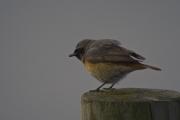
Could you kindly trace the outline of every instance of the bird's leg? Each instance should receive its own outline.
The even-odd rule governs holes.
[[[115,81],[114,84],[113,82],[109,88],[110,89],[114,88],[113,87],[116,83]]]
[[[113,83],[112,83],[110,87],[106,88],[103,89],[107,90],[113,89],[113,86],[117,83],[115,82]]]
[[[106,83],[105,81],[104,83],[100,85],[97,89],[93,90],[90,90],[91,92],[100,91],[100,87],[101,89]]]
[[[105,82],[99,86],[96,90],[99,91],[100,89],[101,88],[107,83]]]

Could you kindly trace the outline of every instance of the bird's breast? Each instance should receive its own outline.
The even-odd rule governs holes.
[[[116,79],[117,80],[118,78],[118,80],[124,76],[124,75],[130,71],[130,68],[119,64],[109,63],[91,63],[87,61],[86,62],[85,60],[84,65],[88,72],[90,72],[92,76],[93,76],[97,79],[103,82],[107,81],[108,82],[112,82]]]

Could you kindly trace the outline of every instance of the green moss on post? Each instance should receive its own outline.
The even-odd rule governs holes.
[[[97,92],[88,92],[83,94],[81,99],[82,115],[82,120],[180,120],[180,93],[175,91],[163,90],[151,89],[129,88],[122,88],[124,89],[119,89],[109,90]]]

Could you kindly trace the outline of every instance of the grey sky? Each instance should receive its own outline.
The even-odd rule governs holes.
[[[82,39],[87,38],[99,39],[104,38],[110,38],[120,40],[124,46],[139,53],[148,59],[144,62],[152,65],[156,65],[162,68],[163,72],[158,72],[150,70],[139,71],[132,73],[117,85],[115,87],[119,88],[126,87],[155,88],[180,90],[179,70],[180,53],[180,13],[180,4],[178,0],[129,0],[70,0],[0,0],[0,49],[0,97],[0,120],[7,120],[80,120],[80,96],[85,92],[91,89],[94,89],[101,84],[88,74],[84,69],[82,64],[76,59],[72,58],[68,58],[68,54],[72,52],[77,42]]]

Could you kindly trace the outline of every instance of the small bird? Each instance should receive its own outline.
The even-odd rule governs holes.
[[[129,50],[121,46],[121,44],[118,40],[108,39],[92,40],[94,39],[86,39],[82,40],[77,44],[75,49],[73,53],[68,56],[71,57],[76,56],[84,65],[85,67],[91,74],[93,76],[102,83],[95,91],[99,91],[105,84],[111,84],[109,88],[105,89],[110,89],[123,78],[129,73],[130,73],[136,70],[142,70],[148,68],[155,70],[160,71],[161,69],[157,67],[141,63],[146,59],[144,57],[138,54],[131,50]]]

